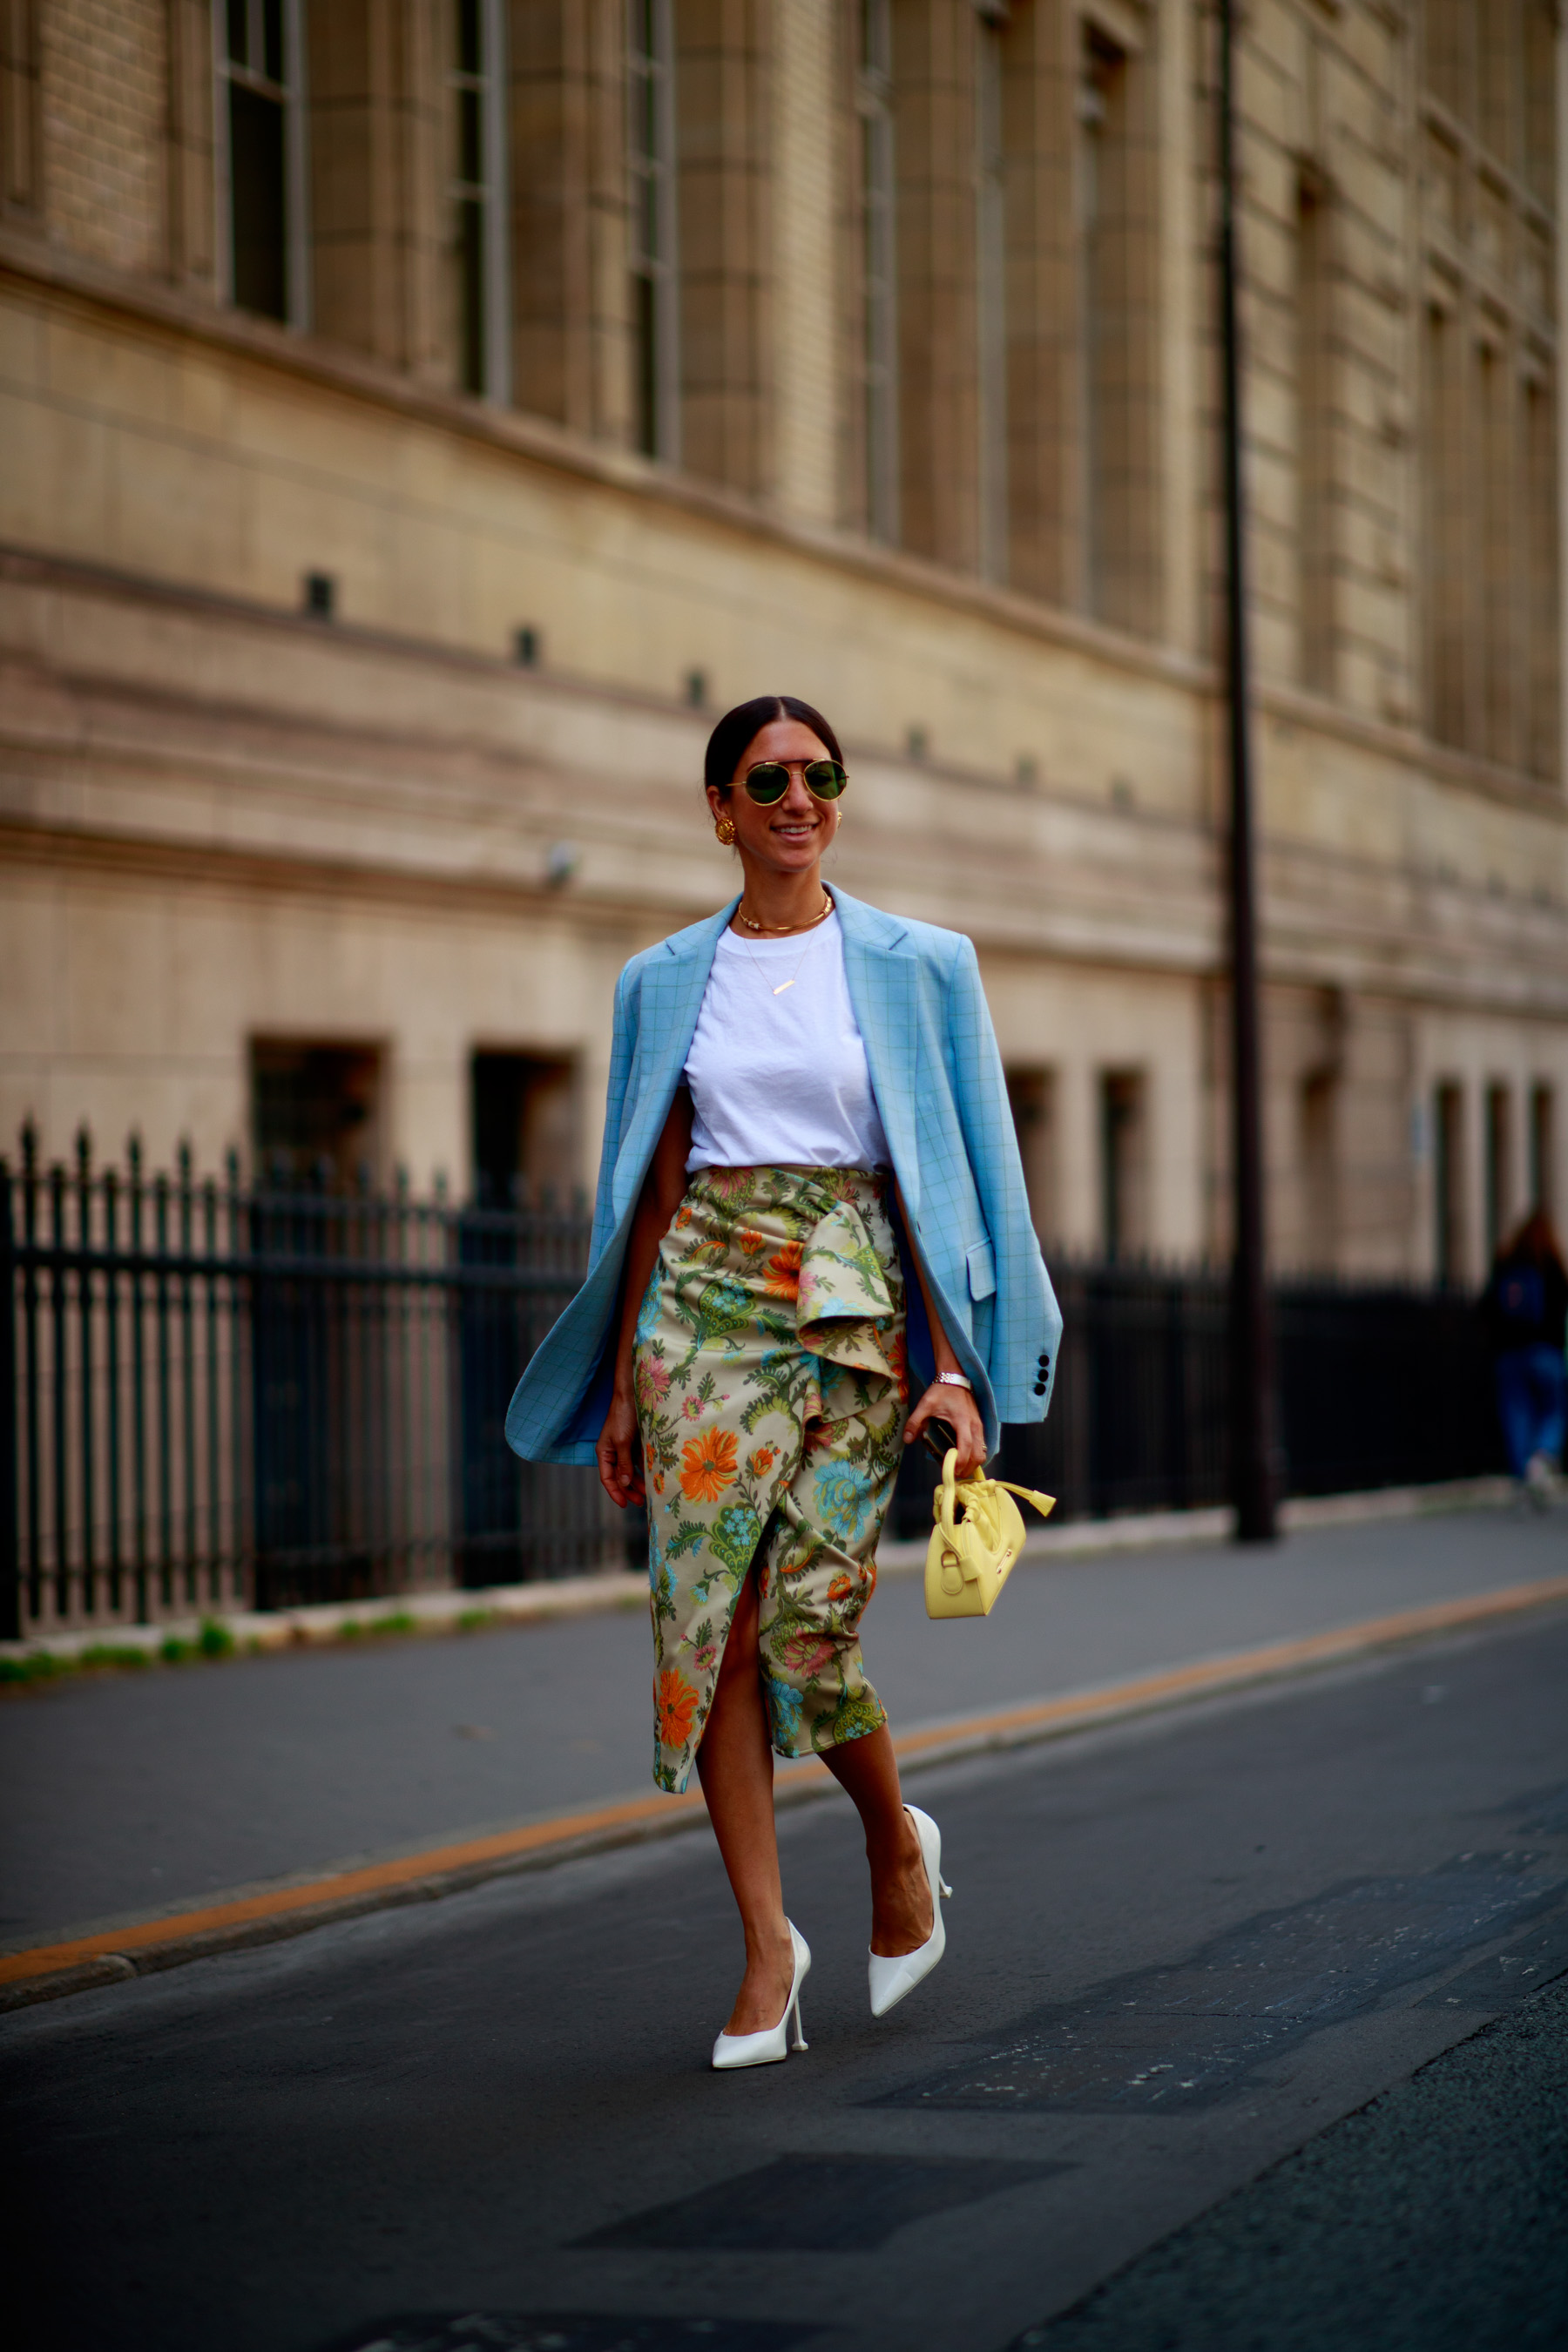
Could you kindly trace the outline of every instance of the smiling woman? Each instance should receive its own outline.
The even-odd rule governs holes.
[[[783,2060],[811,1954],[784,1912],[773,1811],[772,1753],[820,1756],[860,1811],[872,1880],[871,2009],[883,2015],[942,1958],[941,1839],[934,1822],[903,1802],[886,1713],[866,1674],[858,1636],[902,1448],[934,1422],[949,1423],[960,1476],[980,1467],[999,1441],[1001,1420],[1044,1417],[1060,1321],[1030,1220],[1006,1088],[971,943],[962,936],[888,916],[824,884],[821,863],[841,824],[849,780],[836,735],[821,714],[795,698],[763,697],[726,714],[707,746],[704,788],[719,840],[738,853],[744,887],[721,913],[634,959],[621,977],[589,1277],[519,1382],[508,1418],[508,1439],[525,1457],[594,1462],[616,1504],[647,1503],[655,1653],[655,1781],[680,1792],[695,1763],[745,1931],[746,1975],[712,2063],[742,2067]]]

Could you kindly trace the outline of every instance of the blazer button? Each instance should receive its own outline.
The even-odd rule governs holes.
[[[1042,1380],[1036,1382],[1033,1392],[1038,1396],[1043,1396],[1046,1392],[1047,1383]]]

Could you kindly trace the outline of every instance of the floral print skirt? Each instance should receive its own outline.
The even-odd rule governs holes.
[[[663,1243],[638,1316],[634,1360],[636,1395],[648,1490],[651,1606],[656,1656],[654,1780],[668,1791],[685,1790],[710,1707],[735,1603],[755,1558],[760,1601],[760,1660],[775,1751],[794,1758],[877,1731],[887,1719],[860,1658],[858,1622],[875,1583],[875,1550],[898,1471],[907,1399],[904,1297],[886,1171],[763,1167],[697,1171]]]

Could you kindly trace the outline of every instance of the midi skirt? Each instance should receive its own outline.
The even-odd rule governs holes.
[[[667,1791],[683,1791],[703,1732],[736,1601],[755,1560],[760,1606],[760,1664],[774,1750],[796,1758],[877,1731],[888,1719],[862,1664],[858,1627],[876,1581],[875,1551],[898,1472],[907,1402],[904,1293],[886,1171],[765,1167],[697,1171],[664,1239],[638,1315],[634,1356],[635,1391],[647,1487],[650,1597],[655,1651],[653,1780]]]

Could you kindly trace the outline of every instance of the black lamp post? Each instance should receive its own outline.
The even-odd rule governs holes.
[[[1253,822],[1237,277],[1233,78],[1235,41],[1234,0],[1219,0],[1219,112],[1220,249],[1230,828],[1229,908],[1230,914],[1235,1241],[1230,1307],[1231,1480],[1238,1542],[1269,1541],[1277,1536],[1274,1465],[1275,1391],[1272,1339],[1266,1278],[1255,858]]]

